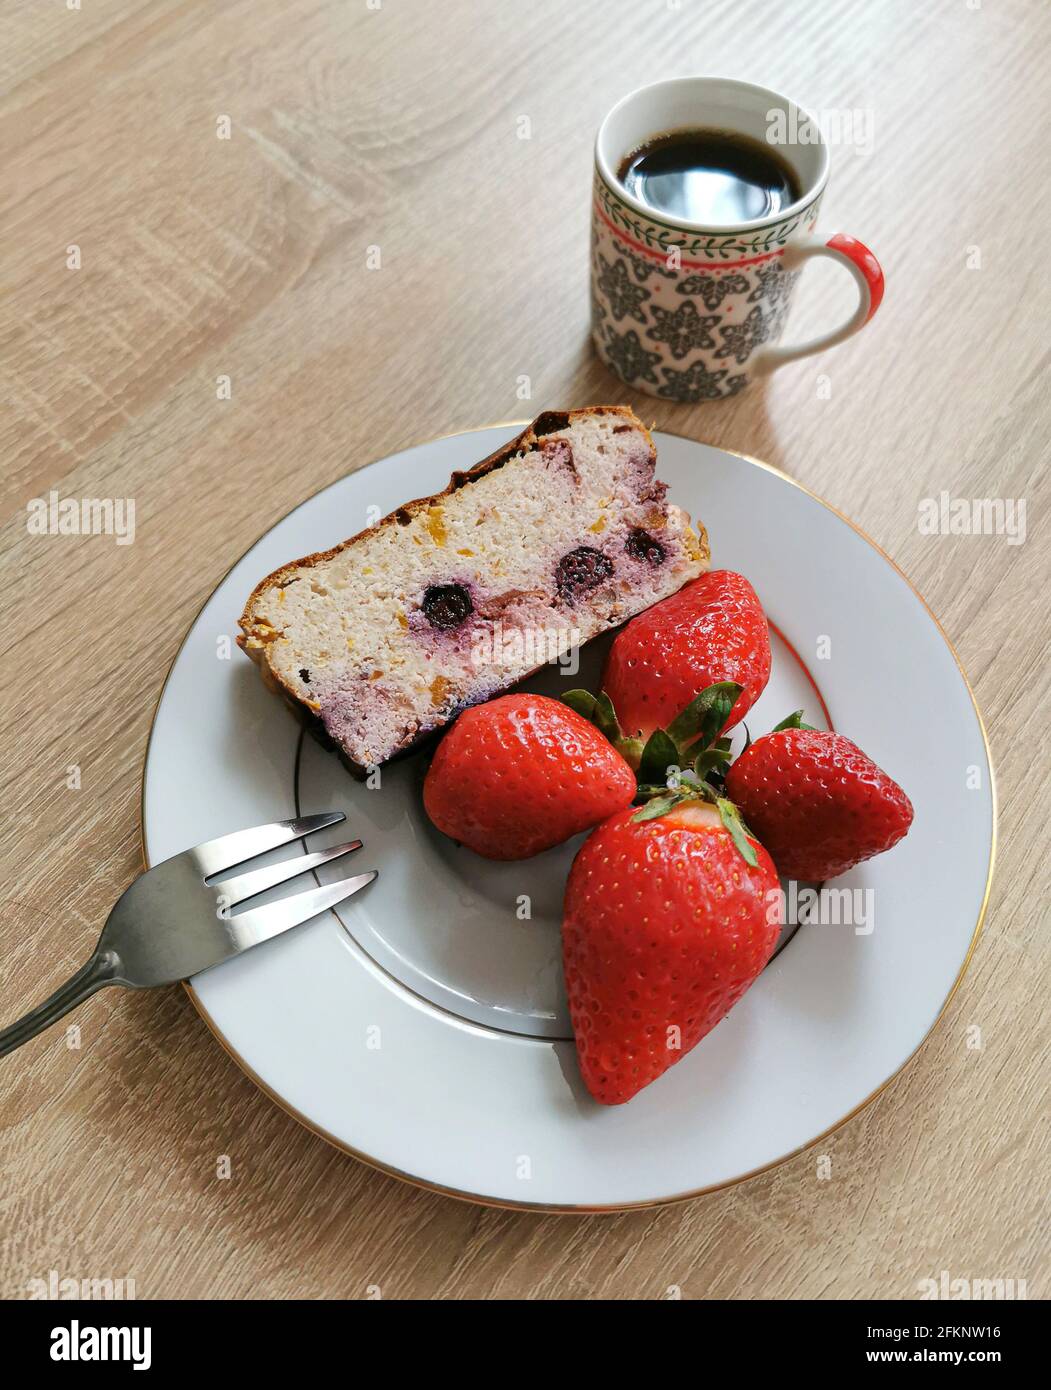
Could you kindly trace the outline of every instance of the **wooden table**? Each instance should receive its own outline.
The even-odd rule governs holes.
[[[336,1152],[272,1105],[216,1044],[182,990],[102,994],[78,1014],[80,1049],[55,1030],[0,1067],[0,1294],[21,1298],[34,1277],[133,1277],[139,1296],[361,1297],[375,1284],[386,1298],[662,1298],[673,1284],[687,1297],[912,1297],[925,1276],[1016,1277],[1044,1296],[1046,1144],[1038,1123],[1048,1036],[1045,998],[1048,792],[1046,488],[1048,274],[1041,258],[1051,199],[1045,178],[1051,15],[1040,0],[759,3],[502,0],[437,7],[418,0],[84,0],[80,10],[7,0],[2,68],[3,378],[3,912],[0,916],[3,1015],[20,1013],[84,958],[111,903],[139,867],[139,785],[157,692],[191,618],[235,557],[301,498],[366,462],[433,435],[562,406],[626,398],[660,426],[772,461],[849,514],[903,567],[955,641],[990,730],[1001,799],[999,867],[984,933],[962,988],[916,1061],[869,1108],[818,1148],[757,1179],[682,1206],[610,1217],[554,1217],[481,1209],[405,1186]],[[890,285],[880,316],[860,337],[727,403],[686,409],[631,394],[606,375],[587,346],[586,249],[591,140],[602,114],[625,91],[649,78],[717,69],[783,87],[819,110],[863,109],[875,120],[871,153],[838,147],[822,225],[856,233],[879,253]],[[136,541],[27,535],[25,504],[54,490],[62,496],[135,497]],[[920,535],[916,506],[940,494],[1027,499],[1031,540]],[[848,277],[808,269],[789,335],[818,330],[850,302]],[[937,719],[910,691],[887,690],[903,718]],[[832,1180],[818,1180],[819,1155],[832,1157]]]

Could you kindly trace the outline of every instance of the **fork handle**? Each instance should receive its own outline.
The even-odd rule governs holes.
[[[50,1026],[104,986],[116,982],[118,959],[113,952],[102,952],[95,955],[73,976],[41,1004],[8,1027],[0,1031],[0,1057],[11,1052]]]

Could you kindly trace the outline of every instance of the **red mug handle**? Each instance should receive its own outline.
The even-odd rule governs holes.
[[[880,304],[884,291],[884,276],[876,256],[861,242],[848,234],[837,233],[827,239],[817,236],[809,236],[791,244],[784,253],[782,264],[786,271],[796,270],[808,259],[819,256],[828,256],[846,266],[856,281],[859,292],[859,302],[852,316],[839,328],[797,345],[762,348],[753,357],[751,366],[753,371],[762,373],[836,345],[860,330],[874,315]]]

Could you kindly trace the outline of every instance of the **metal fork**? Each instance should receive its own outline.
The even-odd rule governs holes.
[[[279,884],[362,847],[359,839],[234,876],[233,870],[250,859],[345,819],[344,813],[325,813],[244,829],[206,842],[150,868],[130,885],[112,909],[91,959],[47,1000],[0,1033],[0,1057],[34,1037],[107,984],[145,989],[178,982],[274,937],[343,902],[378,876],[374,870],[230,915],[230,909]]]

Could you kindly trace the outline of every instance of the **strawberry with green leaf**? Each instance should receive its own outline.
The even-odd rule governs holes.
[[[910,829],[914,810],[904,790],[851,740],[833,731],[815,729],[803,723],[799,710],[766,735],[756,739],[733,764],[725,779],[726,790],[765,844],[780,872],[787,877],[812,882],[830,879],[897,844]]]
[[[624,1103],[686,1055],[733,1007],[767,964],[776,944],[784,911],[776,871],[767,851],[749,836],[730,806],[683,789],[670,792],[668,805],[653,801],[638,810],[623,810],[593,831],[573,863],[564,900],[563,953],[565,981],[582,1076],[592,1097],[606,1105]]]
[[[523,859],[542,852],[595,825],[632,802],[637,786],[631,768],[596,728],[563,703],[544,696],[516,692],[465,710],[443,737],[424,780],[423,799],[428,816],[439,830],[486,858],[501,860]]]
[[[746,577],[726,569],[708,572],[628,622],[614,640],[605,665],[602,687],[626,736],[644,741],[658,729],[666,730],[677,745],[682,743],[682,720],[692,721],[689,711],[696,697],[716,686],[737,685],[738,693],[716,734],[723,734],[742,719],[766,687],[772,666],[768,623],[755,591]]]

